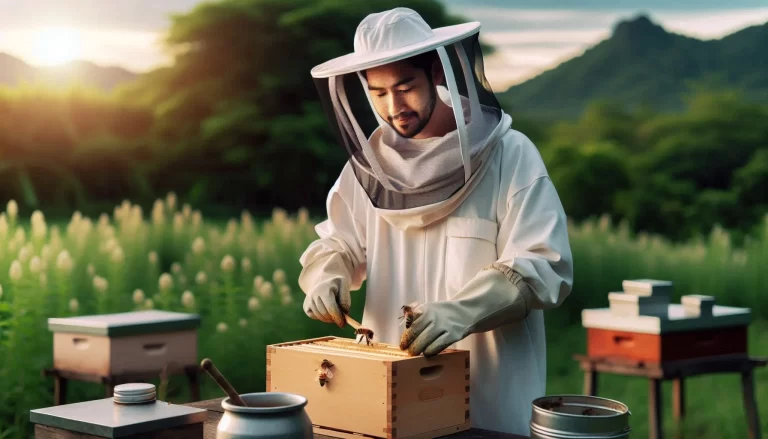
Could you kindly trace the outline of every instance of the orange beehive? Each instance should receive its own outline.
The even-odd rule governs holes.
[[[267,391],[296,393],[308,398],[306,410],[314,425],[315,433],[340,437],[415,438],[428,439],[470,429],[469,400],[469,352],[464,350],[445,350],[435,357],[410,356],[395,346],[379,343],[367,346],[364,340],[359,344],[353,339],[334,337],[324,337],[267,346]],[[329,380],[322,385],[318,378],[325,360],[331,363]]]

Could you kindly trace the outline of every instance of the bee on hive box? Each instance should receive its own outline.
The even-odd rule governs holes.
[[[329,380],[333,378],[333,374],[330,368],[334,366],[329,360],[323,360],[319,369],[316,369],[317,373],[318,371],[317,380],[322,388]]]

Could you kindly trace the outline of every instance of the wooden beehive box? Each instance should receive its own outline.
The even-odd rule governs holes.
[[[470,429],[469,398],[470,367],[468,350],[445,350],[435,357],[411,356],[396,346],[378,343],[367,346],[364,340],[359,344],[353,339],[334,337],[324,337],[267,346],[267,391],[297,393],[309,399],[306,409],[314,425],[315,433],[338,437],[355,438],[362,436],[393,439],[400,438],[432,438]],[[318,380],[318,370],[325,359],[331,362],[332,377],[323,387]]]
[[[750,309],[714,305],[706,311],[699,312],[691,309],[691,305],[669,304],[666,315],[640,315],[632,316],[613,313],[610,308],[588,309],[582,311],[582,324],[587,330],[587,351],[589,356],[619,358],[655,364],[667,361],[684,360],[708,356],[739,354],[747,354],[747,336],[751,315]]]
[[[197,329],[200,324],[199,315],[151,310],[145,311],[64,318],[52,318],[48,320],[49,329],[53,332],[53,353],[54,369],[104,376],[155,371],[185,367],[198,364],[197,351]]]

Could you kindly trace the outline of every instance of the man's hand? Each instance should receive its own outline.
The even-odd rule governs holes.
[[[306,295],[303,305],[303,309],[308,317],[328,323],[336,323],[339,328],[343,328],[346,323],[345,314],[349,314],[351,303],[351,299],[348,284],[341,278],[333,278],[315,286],[310,293]]]
[[[423,354],[428,357],[438,354],[451,345],[465,338],[465,328],[455,321],[453,307],[456,305],[448,301],[441,302],[429,303],[422,305],[415,310],[415,318],[410,328],[405,331],[401,337],[400,348],[408,351],[410,355],[418,355]]]

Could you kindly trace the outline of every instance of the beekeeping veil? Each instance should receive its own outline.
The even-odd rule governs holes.
[[[348,154],[357,179],[377,209],[392,211],[420,208],[447,201],[465,187],[475,174],[489,159],[498,138],[503,113],[484,75],[479,38],[480,23],[474,22],[433,29],[415,11],[405,8],[397,8],[367,16],[357,28],[354,43],[354,52],[316,66],[311,72],[332,127]],[[382,99],[368,89],[369,69],[405,60],[414,69],[430,51],[443,70],[438,83],[433,81],[430,65],[423,65],[431,93],[424,111],[416,117],[419,109],[391,110],[397,106],[380,104],[387,99],[401,99],[400,90],[392,89]],[[413,133],[433,118],[439,101],[446,105],[444,113],[456,124],[446,135],[421,138]],[[401,125],[398,115],[411,115],[406,125]]]

